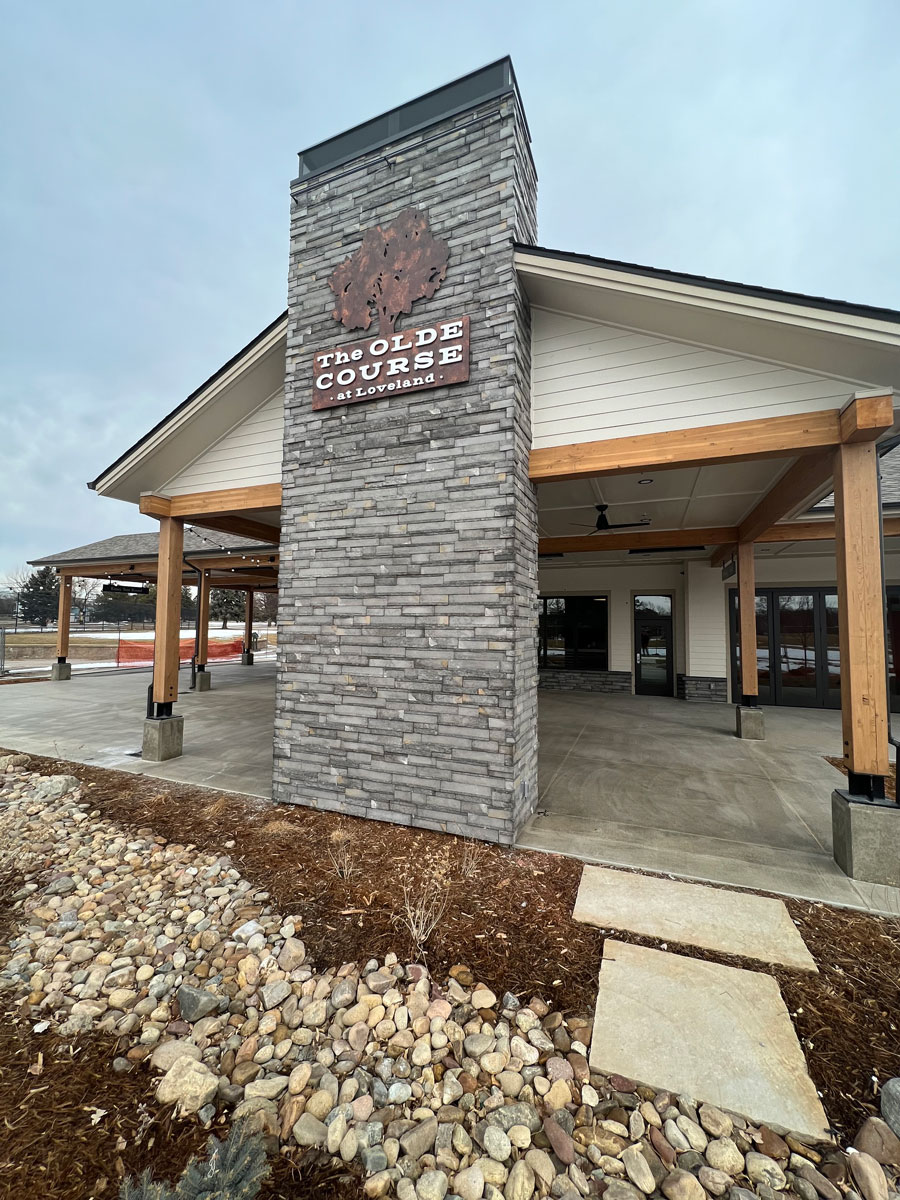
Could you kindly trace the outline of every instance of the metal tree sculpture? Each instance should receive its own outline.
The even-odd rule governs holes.
[[[449,245],[431,234],[426,216],[412,208],[402,211],[393,223],[385,227],[379,225],[367,230],[359,248],[336,268],[328,281],[338,300],[332,315],[349,330],[370,328],[373,309],[377,312],[381,337],[393,334],[398,316],[410,312],[414,301],[432,297],[445,277],[449,253]]]

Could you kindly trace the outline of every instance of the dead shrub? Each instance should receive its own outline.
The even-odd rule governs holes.
[[[443,918],[449,903],[449,864],[445,852],[441,857],[423,867],[417,879],[406,878],[402,884],[402,909],[396,918],[408,934],[419,955],[424,958],[426,944]]]
[[[487,846],[483,843],[470,839],[463,839],[459,868],[461,876],[465,879],[470,879],[479,871],[487,852]]]
[[[337,826],[329,835],[327,851],[335,872],[339,879],[347,880],[357,870],[353,857],[353,839],[351,831],[340,821]]]

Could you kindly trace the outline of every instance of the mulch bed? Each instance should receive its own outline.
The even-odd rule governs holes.
[[[364,821],[71,762],[32,756],[32,768],[47,774],[69,773],[84,781],[101,815],[128,827],[150,826],[174,843],[191,843],[213,853],[228,853],[250,881],[269,890],[279,911],[303,915],[302,933],[312,960],[323,965],[384,955],[389,949],[412,958],[416,950],[403,921],[403,884],[416,888],[436,873],[445,881],[449,899],[443,918],[427,944],[427,964],[437,978],[461,962],[489,986],[529,997],[537,992],[565,1013],[592,1012],[604,937],[600,930],[573,921],[572,913],[583,864],[561,856],[482,845],[374,821]],[[852,1137],[864,1117],[879,1111],[873,1078],[880,1083],[900,1072],[900,921],[796,900],[785,901],[820,969],[818,976],[766,966],[778,979],[833,1126],[843,1137]],[[81,1049],[78,1071],[61,1072],[60,1088],[84,1087],[107,1110],[122,1092],[132,1121],[150,1093],[146,1075],[114,1076],[109,1069],[112,1050],[98,1041]],[[205,1139],[195,1126],[158,1114],[153,1121],[174,1172]],[[19,1108],[24,1066],[0,1073],[0,1119]],[[44,1153],[57,1145],[62,1161],[69,1155],[74,1132],[37,1115]],[[46,1072],[48,1035],[22,1034],[19,1063],[31,1062],[43,1046]],[[670,950],[746,968],[748,961],[668,943]],[[129,1173],[155,1157],[143,1144],[120,1154]],[[114,1179],[115,1158],[92,1151],[97,1173]],[[343,878],[332,860],[343,844],[351,873]],[[20,1162],[26,1143],[15,1153],[5,1136],[0,1158]],[[269,1191],[265,1195],[328,1195],[324,1179],[321,1191]],[[351,1189],[334,1195],[359,1194],[355,1183],[339,1179],[326,1186]],[[657,946],[655,940],[616,933],[619,939]],[[88,1193],[47,1189],[41,1194],[71,1197]],[[13,1061],[11,1050],[0,1044],[0,1064]],[[109,1139],[102,1121],[90,1135]],[[28,1103],[38,1107],[46,1093],[37,1093]]]

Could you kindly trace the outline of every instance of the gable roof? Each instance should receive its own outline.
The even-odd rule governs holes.
[[[28,565],[60,567],[95,562],[133,561],[154,559],[158,556],[159,533],[142,532],[115,536],[30,561]],[[218,531],[202,534],[187,527],[184,532],[184,554],[192,558],[221,557],[223,550],[253,551],[278,549],[275,543],[269,544]]]
[[[121,476],[145,454],[149,453],[153,443],[157,446],[171,436],[184,421],[200,415],[205,404],[233,382],[243,369],[253,361],[257,353],[269,349],[286,335],[287,315],[285,310],[249,342],[95,478],[87,484],[89,489],[136,502],[141,487],[128,489],[126,493],[116,487],[117,476]],[[245,406],[251,411],[271,394],[272,388],[264,384]],[[195,456],[189,452],[183,466]],[[209,442],[215,441],[224,430],[220,430]],[[283,385],[284,374],[282,366],[279,383]]]

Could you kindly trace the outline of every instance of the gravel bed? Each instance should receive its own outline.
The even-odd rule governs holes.
[[[123,1051],[110,1064],[114,1072],[154,1072],[157,1103],[209,1129],[237,1119],[263,1134],[271,1152],[298,1147],[362,1167],[365,1194],[409,1200],[497,1200],[604,1195],[613,1200],[775,1197],[783,1191],[804,1200],[900,1200],[900,1079],[881,1089],[882,1117],[869,1117],[846,1150],[629,1080],[592,1072],[588,1065],[590,1014],[555,1010],[539,996],[515,995],[457,965],[438,981],[419,963],[401,963],[393,953],[362,962],[327,965],[308,961],[301,913],[277,913],[268,894],[243,877],[230,858],[166,840],[148,827],[129,831],[100,816],[76,778],[30,773],[26,756],[0,757],[0,870],[17,871],[22,881],[12,898],[7,945],[0,946],[0,984],[25,1020],[77,1042],[96,1031],[116,1035]]]

